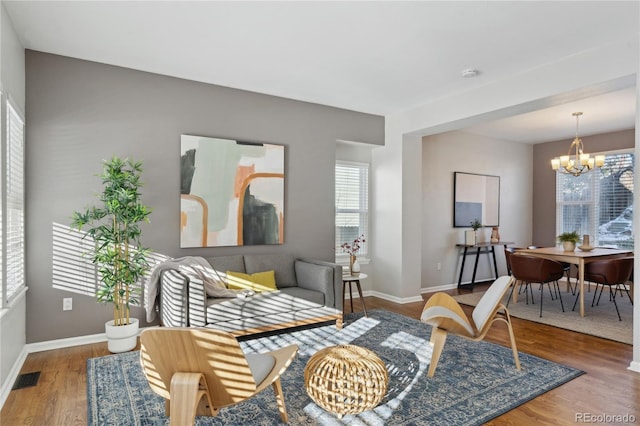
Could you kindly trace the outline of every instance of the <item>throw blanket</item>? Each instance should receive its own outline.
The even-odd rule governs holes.
[[[156,266],[151,273],[146,287],[145,288],[144,306],[146,310],[146,318],[147,322],[151,322],[155,319],[157,304],[158,289],[160,288],[160,280],[163,271],[172,269],[177,271],[183,275],[189,280],[197,279],[203,282],[208,296],[233,298],[236,297],[245,297],[255,294],[250,290],[235,290],[227,289],[225,284],[216,270],[212,268],[208,261],[202,257],[188,256],[165,261]]]

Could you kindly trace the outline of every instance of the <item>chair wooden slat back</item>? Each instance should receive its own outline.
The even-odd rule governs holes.
[[[158,328],[147,330],[141,334],[141,362],[145,376],[153,390],[164,398],[169,399],[172,377],[177,372],[204,373],[209,389],[213,405],[219,407],[230,405],[246,399],[256,393],[256,384],[243,352],[235,338],[228,333],[216,330],[187,328]]]

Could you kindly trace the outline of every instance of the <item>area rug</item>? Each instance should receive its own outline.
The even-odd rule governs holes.
[[[616,299],[622,320],[618,318],[613,302],[609,302],[609,293],[607,289],[602,294],[599,305],[591,307],[594,289],[585,294],[585,316],[581,317],[579,313],[579,301],[574,312],[572,309],[576,296],[565,291],[566,287],[565,283],[560,283],[565,311],[563,313],[558,299],[552,301],[546,285],[544,293],[542,317],[540,317],[540,293],[538,284],[533,284],[534,303],[527,304],[523,293],[518,296],[518,303],[509,302],[508,309],[511,315],[515,317],[616,341],[628,344],[633,344],[633,306],[626,294],[622,296],[618,295]],[[475,291],[453,297],[460,303],[475,307],[485,291]],[[502,302],[506,304],[509,297],[510,290]]]
[[[486,342],[474,342],[452,335],[448,338],[434,378],[426,375],[431,356],[429,341],[431,327],[416,320],[385,311],[371,311],[369,317],[355,316],[347,317],[347,325],[340,331],[332,325],[250,340],[241,343],[245,351],[261,352],[292,343],[299,344],[299,354],[281,378],[290,425],[318,425],[479,425],[581,375],[581,371],[520,352],[522,371],[516,371],[510,348]],[[390,378],[387,394],[378,407],[357,415],[347,415],[341,419],[317,406],[308,396],[304,388],[303,371],[310,356],[322,348],[338,344],[356,344],[371,349],[385,362]],[[164,414],[164,401],[151,390],[141,371],[138,351],[89,359],[87,363],[88,425],[168,425],[168,419]],[[272,425],[281,423],[273,391],[270,387],[256,397],[234,406],[222,409],[217,417],[197,417],[196,425]]]

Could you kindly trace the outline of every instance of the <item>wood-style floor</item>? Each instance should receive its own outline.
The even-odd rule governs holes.
[[[534,355],[583,370],[585,374],[522,405],[491,421],[490,425],[569,425],[581,422],[578,416],[618,416],[632,416],[636,423],[640,423],[640,374],[627,370],[632,358],[632,346],[514,318],[513,323],[519,351]],[[0,413],[0,426],[26,425],[87,425],[86,374],[86,359],[109,354],[105,343],[101,343],[29,354],[21,372],[42,371],[37,386],[11,391]],[[365,301],[367,310],[384,309],[418,319],[424,303],[397,304],[369,296]],[[508,346],[508,335],[503,324],[497,323],[488,334],[487,340]],[[614,417],[596,423],[616,423]],[[356,310],[361,309],[357,298],[353,303]],[[458,293],[452,289],[451,294]]]

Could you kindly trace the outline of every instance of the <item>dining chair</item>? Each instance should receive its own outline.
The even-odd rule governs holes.
[[[524,288],[527,305],[529,302],[529,293],[531,293],[532,304],[533,302],[533,293],[530,285],[519,280],[515,279],[512,285],[512,289],[509,297],[507,301],[506,306],[508,308],[510,302],[513,297],[514,292],[517,287],[517,294],[521,294]],[[508,274],[513,277],[511,263],[511,258],[518,250],[522,250],[524,248],[516,247],[505,247],[505,258]]]
[[[627,258],[610,259],[606,259],[590,262],[585,265],[584,280],[596,283],[596,287],[592,301],[592,307],[599,304],[602,293],[605,286],[609,286],[609,295],[614,304],[619,320],[622,320],[616,300],[616,292],[624,290],[629,298],[632,305],[633,300],[626,285],[630,278],[633,271],[633,257],[625,257]],[[575,308],[579,295],[574,303],[573,310]],[[600,288],[600,292],[598,296],[598,288]]]
[[[481,298],[471,314],[471,318],[468,318],[461,306],[453,297],[443,292],[439,292],[430,297],[423,309],[421,316],[421,321],[431,325],[432,329],[430,343],[433,350],[428,372],[428,377],[433,377],[445,344],[448,333],[456,334],[475,341],[483,340],[492,324],[499,320],[507,324],[516,370],[521,370],[513,328],[508,310],[502,303],[502,299],[513,282],[513,277],[503,276],[493,282]]]
[[[140,336],[141,345],[140,360],[144,374],[152,390],[165,399],[165,410],[170,419],[170,426],[194,424],[195,415],[216,416],[221,408],[242,402],[252,397],[270,385],[273,387],[281,420],[286,424],[288,420],[280,379],[281,374],[285,371],[297,353],[298,345],[291,345],[265,353],[244,353],[235,337],[226,332],[212,329],[194,328],[150,328],[143,331]]]
[[[571,279],[571,263],[563,262],[559,262],[562,266],[566,276],[567,284],[567,288],[574,296],[578,286],[578,279],[576,276],[576,279],[575,284],[572,284]],[[534,245],[533,245],[526,247],[529,249],[535,249],[539,247]]]
[[[522,254],[513,254],[511,258],[512,275],[515,279],[528,285],[535,283],[540,283],[540,311],[539,316],[542,317],[543,301],[544,297],[543,292],[545,283],[547,286],[552,300],[559,298],[562,310],[564,313],[564,307],[558,281],[565,274],[564,269],[561,263],[556,261]],[[551,289],[552,285],[556,296],[555,299]],[[532,304],[534,302],[532,293]]]

